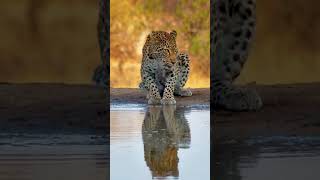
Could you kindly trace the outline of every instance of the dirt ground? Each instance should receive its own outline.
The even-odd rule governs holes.
[[[139,89],[135,89],[131,88],[132,89],[118,88],[112,88],[110,92],[110,97],[111,103],[127,103],[142,104],[147,104],[146,93]],[[191,89],[193,96],[189,97],[175,97],[177,104],[177,106],[181,106],[202,105],[209,105],[210,103],[210,93],[209,89],[200,88],[198,89]]]
[[[262,97],[264,104],[263,108],[256,112],[229,112],[220,110],[210,113],[213,118],[213,129],[211,138],[214,147],[213,154],[214,159],[213,164],[215,179],[247,179],[242,174],[246,173],[243,167],[253,167],[264,177],[268,176],[268,171],[260,171],[257,169],[267,166],[258,163],[265,154],[292,154],[296,153],[298,158],[303,158],[303,154],[308,154],[308,152],[315,152],[318,154],[319,144],[318,140],[307,141],[310,137],[318,139],[320,135],[320,83],[312,83],[308,84],[283,85],[265,86],[254,86]],[[281,162],[291,163],[295,161],[285,161],[283,157],[280,162],[278,158],[268,158],[268,164],[272,167],[282,168],[281,166],[288,168],[291,164],[281,164]],[[278,177],[288,177],[290,171],[300,173],[301,168],[294,171],[294,165],[287,171],[278,171]],[[300,159],[300,162],[310,165],[312,163]]]
[[[105,108],[105,95],[102,89],[94,86],[84,85],[47,84],[0,84],[0,125],[1,129],[20,128],[54,128],[61,129],[68,128],[81,129],[100,130],[104,131],[108,129]]]
[[[109,130],[109,125],[108,121],[109,113],[105,110],[110,107],[105,104],[110,100],[105,98],[104,92],[102,88],[91,85],[77,85],[55,84],[16,84],[0,83],[0,129],[33,128],[53,128],[62,129],[67,128],[101,130],[105,131]],[[111,103],[127,103],[146,104],[145,95],[140,90],[134,89],[111,89]],[[209,104],[209,89],[193,89],[194,96],[187,98],[177,98],[178,105],[184,105],[188,106],[194,104]]]
[[[252,136],[293,136],[306,135],[311,136],[316,135],[320,135],[320,83],[312,83],[308,84],[283,85],[263,86],[254,86],[262,97],[264,104],[263,108],[256,112],[230,112],[218,110],[212,114],[214,123],[214,133],[216,140],[244,138]]]
[[[103,89],[92,85],[39,84],[10,84],[2,83],[0,86],[0,127],[3,129],[13,127],[23,127],[21,128],[36,127],[65,128],[87,128],[108,130],[108,115],[106,108],[105,102],[109,100],[105,98]],[[256,112],[230,112],[219,110],[212,112],[215,138],[220,139],[235,137],[244,138],[248,136],[283,135],[320,135],[320,83],[311,83],[309,84],[281,85],[268,86],[252,85],[261,95],[264,102],[264,107],[260,110]],[[111,89],[110,103],[125,103],[146,104],[145,94],[141,91],[137,89]],[[176,97],[178,106],[201,105],[209,105],[209,89],[192,89],[193,93],[193,97]]]

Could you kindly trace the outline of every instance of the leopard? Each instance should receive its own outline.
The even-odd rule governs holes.
[[[147,92],[148,105],[149,104],[153,105],[158,104],[169,105],[176,104],[176,99],[175,101],[174,95],[179,96],[192,96],[192,93],[190,89],[183,89],[189,77],[190,73],[190,59],[187,53],[183,52],[179,52],[176,42],[177,33],[174,29],[170,32],[162,31],[153,31],[148,34],[144,45],[142,51],[142,59],[140,71],[141,79],[141,83],[139,84],[139,88]]]
[[[215,110],[216,109],[223,108],[222,109],[234,111],[256,111],[262,108],[263,104],[262,100],[256,90],[243,86],[238,86],[234,84],[235,79],[239,76],[242,69],[249,56],[249,52],[253,43],[256,26],[256,0],[211,0],[211,22],[213,23],[213,27],[210,32],[211,51],[213,60],[210,68],[211,72],[210,84],[211,84],[211,101]]]
[[[96,85],[104,87],[103,88],[108,97],[108,90],[110,75],[109,77],[110,71],[110,64],[109,60],[110,50],[110,45],[109,47],[110,39],[109,35],[110,33],[110,22],[109,17],[110,19],[109,11],[110,13],[110,9],[108,6],[108,2],[105,0],[99,0],[98,9],[99,9],[98,13],[97,32],[97,36],[100,52],[100,57],[101,63],[96,67],[92,76],[92,80]]]

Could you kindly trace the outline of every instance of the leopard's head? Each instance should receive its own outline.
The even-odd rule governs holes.
[[[148,44],[148,48],[147,55],[151,59],[162,59],[165,65],[171,67],[176,61],[178,50],[176,43],[177,32],[174,30],[169,33],[164,31],[153,31],[149,34],[147,38],[146,45]]]

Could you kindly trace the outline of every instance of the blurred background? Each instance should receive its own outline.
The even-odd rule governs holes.
[[[100,59],[97,38],[97,32],[96,28],[98,11],[98,0],[0,0],[0,82],[12,82],[16,83],[33,82],[50,82],[69,83],[86,84],[91,83],[91,78],[95,67],[100,63]]]
[[[0,0],[0,82],[56,82],[85,84],[90,83],[93,70],[100,62],[96,31],[98,8],[98,0]],[[141,51],[146,35],[152,30],[169,30],[176,29],[178,33],[178,46],[182,51],[186,51],[190,54],[192,62],[191,76],[187,86],[196,87],[209,87],[209,1],[205,0],[190,1],[186,0],[125,0],[121,1],[111,0],[111,86],[116,87],[136,87],[140,79],[139,71],[141,59]],[[261,84],[291,83],[320,81],[320,12],[318,8],[319,0],[257,0],[257,31],[254,46],[243,72],[237,81],[239,83],[246,83],[254,81]]]
[[[180,51],[189,53],[191,61],[191,72],[190,77],[186,85],[188,87],[210,87],[210,1],[206,0],[197,0],[193,1],[187,0],[125,0],[119,1],[115,0],[111,0],[111,11],[110,15],[111,21],[110,29],[111,39],[110,55],[111,59],[110,70],[110,83],[111,87],[138,87],[140,80],[140,70],[142,54],[142,48],[148,34],[153,30],[161,30],[169,32],[174,29],[178,32],[177,41],[177,45]]]
[[[257,29],[255,43],[251,50],[249,59],[246,64],[244,70],[237,81],[239,83],[247,83],[255,81],[260,84],[284,84],[291,83],[320,82],[320,12],[318,8],[320,5],[320,1],[316,0],[257,0]]]

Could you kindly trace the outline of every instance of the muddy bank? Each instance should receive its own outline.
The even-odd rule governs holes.
[[[104,92],[102,88],[91,85],[77,85],[55,84],[12,84],[2,83],[0,86],[0,125],[1,129],[12,129],[23,128],[21,129],[36,128],[65,129],[66,128],[80,129],[101,130],[105,131],[109,129],[108,119],[109,115],[106,105],[109,100],[105,98]],[[127,103],[146,104],[145,96],[142,92],[136,89],[111,89],[111,103]],[[196,104],[205,105],[209,104],[209,89],[193,89],[194,96],[187,98],[177,98],[178,105],[187,105],[185,106]]]
[[[98,130],[107,131],[107,115],[105,109],[105,104],[106,100],[104,94],[103,89],[98,87],[87,85],[76,85],[54,84],[0,84],[0,125],[1,129],[21,129],[44,128],[57,129],[61,130],[66,128],[92,130]]]
[[[124,103],[143,104],[147,104],[146,93],[140,90],[141,89],[127,88],[112,88],[110,93],[110,97],[111,103]],[[202,105],[209,105],[210,103],[210,90],[208,89],[203,88],[199,88],[197,89],[191,89],[191,90],[193,94],[191,97],[175,97],[177,104],[177,106],[181,106]]]
[[[214,113],[211,113],[214,119],[214,130],[215,138],[219,140],[228,139],[245,138],[251,136],[297,136],[301,135],[306,136],[320,135],[320,83],[311,83],[307,84],[284,85],[260,86],[253,85],[252,88],[256,88],[262,97],[265,106],[257,112],[229,112],[218,110]]]
[[[260,179],[303,179],[303,177],[311,177],[308,179],[319,179],[319,174],[315,173],[310,173],[309,169],[316,169],[316,165],[319,160],[320,144],[320,83],[312,83],[308,84],[283,85],[265,86],[254,86],[263,98],[264,103],[264,107],[257,112],[228,112],[220,110],[212,113],[214,124],[213,138],[214,148],[214,164],[213,166],[215,179],[235,179],[239,180]]]
[[[39,84],[2,84],[0,86],[0,127],[4,129],[18,126],[24,128],[33,127],[80,128],[107,129],[107,117],[109,116],[105,110],[105,98],[103,89],[92,85]],[[264,108],[257,112],[228,112],[220,110],[212,114],[214,121],[214,130],[215,138],[244,137],[254,135],[320,135],[320,83],[311,83],[309,84],[283,85],[265,86],[252,86],[258,90],[262,97],[264,102]],[[137,89],[111,89],[110,103],[123,103],[146,104],[145,94]],[[176,97],[177,105],[209,105],[209,89],[192,89],[194,95],[191,97]]]

